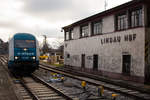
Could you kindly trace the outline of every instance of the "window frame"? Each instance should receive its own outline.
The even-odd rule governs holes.
[[[87,24],[83,25],[81,25],[80,28],[80,38],[88,37],[90,32],[89,31],[89,25]],[[84,34],[83,33],[83,28],[86,28],[84,30],[86,33],[86,35]],[[87,31],[88,32],[86,32],[86,31]]]
[[[70,40],[73,40],[74,38],[74,34],[73,29],[70,29]]]
[[[130,28],[141,27],[143,26],[143,8],[144,7],[141,6],[137,7],[133,9],[129,10],[129,17],[130,25],[129,26]]]
[[[93,37],[94,35],[102,35],[102,28],[103,26],[102,26],[103,24],[102,24],[102,19],[99,20],[98,21],[95,21],[91,23],[91,30],[93,30],[91,31],[91,34]],[[98,27],[98,23],[100,26]],[[95,29],[95,28],[97,28]],[[96,31],[95,31],[96,30]]]
[[[69,38],[69,31],[65,31],[65,41],[69,40],[70,36]]]
[[[73,29],[68,29],[70,30],[65,31],[65,41],[72,40],[73,40],[73,36],[74,32],[73,34]]]
[[[34,40],[27,40],[19,39],[15,39],[14,42],[14,48],[36,48],[36,41]],[[33,42],[28,42],[31,41]],[[32,43],[32,44],[31,45],[31,43]]]
[[[124,30],[128,28],[128,18],[127,11],[124,11],[115,15],[115,30],[118,31]]]

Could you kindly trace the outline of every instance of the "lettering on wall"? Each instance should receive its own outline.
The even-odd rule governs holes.
[[[117,37],[113,37],[101,39],[101,44],[105,44],[110,43],[120,42],[121,41],[121,37],[119,36],[115,36]]]
[[[115,43],[120,43],[121,41],[125,41],[125,42],[129,41],[130,42],[135,40],[136,38],[136,34],[127,34],[129,35],[124,35],[124,36],[123,40],[121,36],[119,36],[109,37],[101,39],[101,44]]]
[[[131,35],[125,35],[124,37],[124,41],[134,41],[136,38],[136,34],[131,34],[133,35],[129,34]]]
[[[93,56],[87,56],[87,60],[93,60]]]

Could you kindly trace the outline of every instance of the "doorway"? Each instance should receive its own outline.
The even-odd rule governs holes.
[[[123,74],[128,75],[130,75],[131,63],[131,55],[123,55],[122,64],[123,68],[122,66],[122,70]]]
[[[85,68],[85,54],[82,54],[81,57],[81,68]]]
[[[93,56],[93,70],[96,70],[97,72],[98,68],[98,55],[96,54],[94,55]]]
[[[144,79],[145,83],[145,84],[149,84],[150,86],[150,65],[146,64],[148,65],[145,64],[146,68],[145,69],[145,81]]]

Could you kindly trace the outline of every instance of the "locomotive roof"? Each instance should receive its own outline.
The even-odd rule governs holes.
[[[16,39],[26,39],[35,40],[35,36],[29,33],[17,33],[13,36],[15,40]]]

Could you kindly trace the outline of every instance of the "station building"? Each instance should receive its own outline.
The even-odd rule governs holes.
[[[64,64],[72,67],[73,68],[78,69],[111,78],[136,81],[139,82],[146,83],[150,82],[150,43],[149,45],[150,37],[150,0],[133,0],[131,1],[116,7],[97,14],[81,20],[64,27],[63,28],[65,37],[64,52]]]

